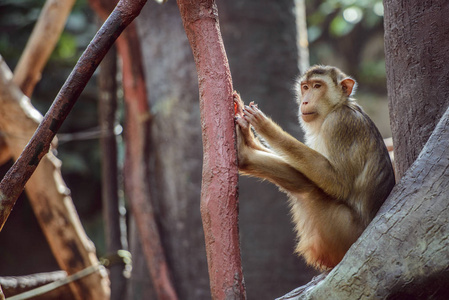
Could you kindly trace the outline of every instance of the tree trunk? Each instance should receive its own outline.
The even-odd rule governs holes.
[[[203,145],[203,168],[201,194],[201,214],[204,230],[212,299],[246,299],[245,289],[242,270],[239,239],[238,208],[238,196],[237,192],[238,176],[237,155],[235,145],[235,135],[234,112],[232,80],[219,26],[217,6],[214,0],[197,3],[183,0],[177,0],[186,33],[192,49],[198,75]]]
[[[397,177],[401,178],[410,165],[414,162],[433,130],[438,121],[449,105],[449,70],[446,66],[449,59],[449,17],[449,2],[445,0],[433,1],[423,1],[417,0],[403,1],[385,0],[385,42],[387,83],[391,124],[393,135],[395,158],[395,166]]]

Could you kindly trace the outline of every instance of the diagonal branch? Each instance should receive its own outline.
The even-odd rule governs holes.
[[[70,111],[95,70],[109,49],[120,34],[140,12],[147,0],[139,0],[135,1],[127,0],[121,0],[96,35],[80,58],[72,72],[60,91],[52,105],[35,133],[21,155],[4,177],[0,184],[0,229],[2,228],[14,205],[17,198],[23,190],[26,183],[36,168],[42,158],[48,151],[52,140]]]

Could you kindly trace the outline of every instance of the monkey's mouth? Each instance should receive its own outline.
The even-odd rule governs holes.
[[[311,122],[316,119],[317,115],[316,112],[303,112],[301,116],[302,120],[306,122]]]

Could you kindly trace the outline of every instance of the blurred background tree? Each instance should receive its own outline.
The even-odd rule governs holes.
[[[167,39],[184,39],[176,4],[171,0],[162,7],[149,1],[139,20],[142,42],[146,59],[147,85],[155,114],[155,137],[163,147],[151,154],[154,160],[161,154],[168,155],[181,146],[170,145],[169,140],[184,135],[187,128],[191,144],[184,154],[174,154],[172,161],[161,159],[153,171],[163,168],[171,170],[163,175],[170,177],[181,173],[191,176],[187,191],[172,189],[171,194],[155,188],[158,211],[164,218],[160,223],[169,259],[174,265],[175,279],[184,280],[197,271],[203,274],[206,269],[204,251],[195,254],[196,249],[201,247],[201,232],[189,233],[188,228],[193,225],[200,231],[199,217],[200,135],[197,87],[190,50],[187,44],[168,43]],[[295,40],[293,6],[293,0],[276,3],[255,1],[225,1],[217,0],[224,41],[230,62],[235,88],[239,90],[246,101],[258,101],[271,112],[276,121],[283,122],[287,130],[299,137],[300,131],[296,121],[295,104],[292,98],[291,86],[297,73],[294,43],[288,43]],[[338,66],[358,81],[360,87],[356,97],[374,120],[385,137],[391,136],[388,119],[383,38],[383,6],[381,0],[305,0],[306,6],[310,59],[310,64],[329,64]],[[274,187],[243,178],[241,192],[241,223],[243,263],[249,298],[267,299],[278,296],[307,281],[313,272],[303,271],[302,261],[293,254],[294,235],[289,220],[286,202]],[[62,171],[86,231],[97,247],[98,256],[106,255],[101,210],[100,152],[98,140],[97,83],[94,78],[88,85],[58,134],[59,139],[58,156],[63,162]],[[98,27],[95,15],[85,0],[79,0],[75,5],[57,47],[45,69],[32,97],[32,104],[44,114]],[[10,241],[18,233],[31,238],[13,243],[2,243],[0,250],[0,275],[22,275],[58,269],[27,201],[20,199],[0,235],[0,240]],[[10,67],[14,69],[45,0],[5,0],[0,2],[0,52]],[[202,276],[190,278],[192,282],[199,281],[197,291],[189,291],[187,281],[177,286],[190,299],[208,299],[207,284]],[[135,256],[135,269],[141,277],[134,277],[136,300],[138,289],[146,289],[145,265]],[[191,165],[198,172],[180,171],[177,159],[185,161],[183,155],[187,155]],[[192,264],[176,262],[175,258],[187,254],[191,255]],[[195,218],[191,220],[172,204],[187,205],[185,209]],[[176,194],[184,196],[187,202],[179,203],[169,201]],[[171,188],[160,178],[150,183]],[[173,118],[182,119],[178,125],[169,124]],[[23,254],[33,247],[33,258]],[[160,130],[167,127],[171,130],[165,136]],[[254,188],[263,191],[254,197]],[[131,247],[137,248],[138,242],[132,240]],[[1,167],[3,173],[9,168],[9,164]],[[170,87],[171,82],[179,82],[177,87]],[[184,240],[196,241],[194,247]],[[175,102],[177,111],[170,111]],[[191,267],[190,273],[180,270]],[[179,145],[187,145],[189,141],[183,141]],[[174,223],[174,217],[180,218],[178,223]],[[119,108],[122,117],[124,108]]]

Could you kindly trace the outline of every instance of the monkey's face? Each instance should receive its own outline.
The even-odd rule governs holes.
[[[332,103],[326,97],[329,91],[329,86],[327,82],[323,79],[314,77],[306,81],[300,81],[300,93],[301,97],[300,106],[301,117],[305,123],[309,123],[323,118],[320,118],[326,116],[330,109]]]
[[[336,78],[323,74],[315,74],[304,78],[299,82],[300,100],[300,114],[303,121],[307,123],[312,123],[323,122],[324,118],[328,115],[331,110],[339,104],[345,102],[352,93],[354,88],[355,82],[354,80],[348,77],[340,79]]]

